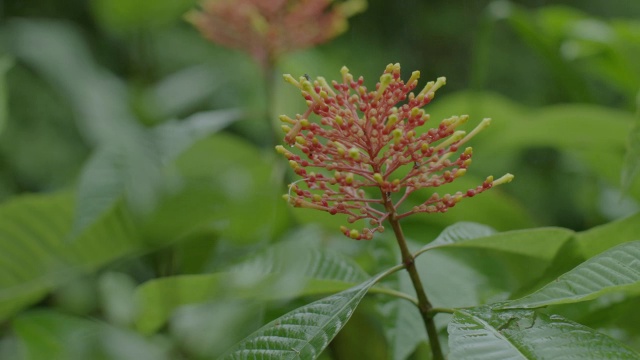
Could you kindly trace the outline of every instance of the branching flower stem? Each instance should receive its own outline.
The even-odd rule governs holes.
[[[432,312],[433,306],[429,301],[421,281],[419,274],[415,265],[415,259],[409,250],[393,203],[386,193],[382,191],[382,197],[385,207],[389,214],[388,220],[392,227],[398,244],[400,248],[403,263],[410,276],[412,284],[416,292],[418,303],[418,308],[424,323],[426,329],[434,360],[443,360],[444,358],[439,340],[435,323],[433,319],[434,313]]]

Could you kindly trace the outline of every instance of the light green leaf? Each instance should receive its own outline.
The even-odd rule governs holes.
[[[79,273],[92,271],[114,259],[147,249],[147,245],[138,235],[127,212],[117,207],[73,242],[66,241],[72,218],[73,197],[68,194],[47,195],[18,197],[0,206],[0,319],[4,319],[21,309],[39,300],[54,287]]]
[[[204,226],[226,238],[238,243],[256,243],[270,240],[275,233],[283,230],[287,221],[287,203],[281,199],[282,194],[273,157],[269,153],[265,154],[251,144],[234,136],[219,133],[194,144],[175,161],[175,169],[181,176],[183,188],[177,193],[168,195],[149,219],[144,233],[153,238],[163,238],[168,233],[183,232]],[[176,211],[176,209],[188,209],[189,211]]]
[[[469,248],[480,248],[503,251],[547,260],[551,260],[562,245],[574,235],[573,231],[560,228],[539,228],[523,230],[518,230],[499,233],[487,226],[468,222],[461,222],[448,227],[432,242],[423,247],[417,254],[436,248],[450,248],[454,247]]]
[[[181,153],[190,147],[197,141],[213,134],[240,118],[241,112],[237,110],[216,110],[214,111],[207,111],[194,114],[183,120],[179,121],[173,120],[157,126],[152,129],[153,136],[161,154],[161,157],[165,162],[173,160]]]
[[[113,148],[98,149],[89,159],[85,165],[80,176],[78,189],[77,206],[78,210],[74,222],[71,236],[74,237],[78,235],[97,220],[110,209],[114,207],[123,194],[125,178],[123,172],[121,161],[122,157],[120,150]]]
[[[449,336],[450,360],[465,359],[483,360],[506,359],[532,359],[580,359],[591,360],[614,359],[640,359],[639,354],[610,338],[589,328],[556,315],[548,315],[529,310],[505,311],[492,311],[487,308],[475,308],[456,311],[448,327]]]
[[[33,21],[21,20],[11,22],[10,30],[13,49],[19,59],[28,63],[65,95],[77,114],[78,127],[85,137],[98,146],[98,153],[91,158],[79,181],[79,194],[72,236],[76,236],[96,221],[124,197],[131,209],[140,214],[148,214],[157,203],[163,191],[161,159],[157,155],[157,144],[137,122],[129,108],[126,88],[120,79],[98,67],[92,58],[85,42],[73,28],[65,24],[51,21]]]
[[[214,96],[215,90],[225,85],[225,78],[221,73],[226,73],[230,70],[225,67],[218,68],[219,72],[214,68],[203,65],[189,66],[191,67],[182,68],[160,80],[145,92],[142,97],[142,108],[152,117],[158,119],[163,119],[177,117],[181,114],[189,113]]]
[[[111,208],[121,201],[126,199],[126,203],[136,214],[148,215],[160,200],[165,186],[162,180],[161,160],[157,155],[154,144],[150,143],[148,137],[141,134],[136,141],[128,141],[118,144],[110,144],[96,150],[83,170],[79,179],[76,215],[72,233],[72,237],[76,236],[93,224]]]
[[[232,272],[249,274],[282,273],[293,272],[299,275],[311,278],[338,280],[346,282],[362,282],[370,276],[352,259],[330,249],[323,249],[297,243],[301,240],[297,239],[292,241],[275,245],[230,268]]]
[[[168,164],[197,141],[211,135],[237,119],[241,113],[234,110],[221,110],[195,114],[181,122],[171,121],[153,128],[149,132],[134,128],[130,134],[130,141],[109,144],[96,150],[83,170],[79,182],[77,212],[74,222],[73,235],[77,235],[97,220],[123,198],[136,214],[149,215],[167,189],[163,179],[162,164]]]
[[[487,93],[460,92],[441,99],[430,108],[431,117],[438,119],[450,116],[450,109],[456,109],[458,113],[469,114],[472,120],[488,116],[492,117],[493,121],[490,129],[474,140],[474,146],[481,150],[474,158],[475,174],[484,167],[498,175],[502,172],[512,170],[496,167],[497,159],[507,158],[513,162],[517,159],[509,157],[521,150],[532,147],[552,147],[563,151],[587,165],[591,173],[596,174],[611,184],[619,183],[626,137],[635,118],[633,113],[594,105],[572,104],[548,106],[537,109],[528,109],[498,95]],[[629,193],[637,198],[640,194],[640,184],[634,184]],[[516,179],[510,186],[518,186],[518,173]]]
[[[227,352],[221,359],[253,359],[257,358],[266,359],[316,359],[324,349],[348,321],[366,293],[379,279],[375,277],[368,281],[342,292],[317,301],[292,311],[266,325],[246,338]]]
[[[462,242],[473,239],[490,236],[496,233],[495,229],[485,225],[471,222],[459,222],[444,229],[440,235],[432,242],[426,246],[430,248],[444,246],[455,243]]]
[[[169,352],[167,346],[163,342],[145,338],[134,332],[111,326],[100,322],[67,315],[49,310],[41,310],[26,313],[21,315],[12,321],[12,327],[17,336],[19,349],[25,359],[83,359],[144,360],[169,359]]]
[[[228,273],[224,272],[204,275],[185,275],[153,280],[142,285],[137,290],[135,296],[137,307],[139,311],[135,322],[138,331],[147,334],[153,333],[163,326],[175,311],[187,305],[199,304],[227,298],[251,300],[287,300],[295,297],[319,295],[341,291],[353,286],[353,283],[336,280],[304,278],[279,274],[264,274],[250,278],[248,284],[243,284],[244,279],[236,273]]]
[[[607,223],[576,234],[576,238],[580,253],[586,259],[598,254],[617,245],[630,241],[637,240],[640,233],[640,212],[628,217]]]
[[[140,311],[136,323],[139,330],[145,333],[153,332],[163,325],[175,309],[183,305],[202,303],[218,298],[236,298],[269,300],[288,299],[299,296],[323,294],[343,290],[370,277],[353,260],[338,253],[293,243],[283,243],[267,249],[232,267],[226,272],[203,275],[188,275],[163,278],[150,281],[138,287],[135,294]]]
[[[499,307],[504,309],[525,308],[535,308],[544,306],[577,302],[593,299],[603,294],[615,291],[621,291],[631,288],[640,289],[640,241],[634,241],[617,246],[591,258],[532,294],[516,300],[510,301]]]

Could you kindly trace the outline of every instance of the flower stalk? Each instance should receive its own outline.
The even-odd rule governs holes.
[[[399,247],[401,252],[402,261],[405,266],[406,271],[409,273],[412,284],[416,292],[418,302],[417,306],[421,316],[427,332],[428,338],[432,353],[433,360],[440,360],[444,359],[441,346],[439,341],[437,329],[433,317],[432,311],[433,307],[428,298],[421,281],[419,274],[415,265],[415,259],[409,250],[403,232],[391,201],[384,193],[382,195],[385,200],[385,206],[390,213],[388,220],[393,230]]]

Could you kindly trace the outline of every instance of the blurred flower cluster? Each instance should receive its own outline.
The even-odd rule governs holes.
[[[201,8],[190,12],[186,15],[188,20],[197,27],[206,38],[213,42],[227,47],[239,49],[248,53],[264,68],[270,67],[282,54],[323,43],[345,32],[348,26],[347,19],[366,8],[365,0],[334,1],[330,0],[206,0],[201,3]]]
[[[417,94],[412,91],[417,85],[420,72],[414,71],[406,83],[401,79],[400,64],[389,64],[372,92],[366,88],[362,77],[355,80],[346,67],[341,68],[342,81],[329,83],[321,76],[312,82],[305,76],[295,79],[290,75],[284,75],[287,81],[300,89],[308,105],[307,111],[293,118],[281,116],[286,143],[299,150],[300,155],[278,145],[276,150],[286,157],[296,174],[304,178],[291,184],[289,194],[284,197],[294,206],[321,210],[333,214],[347,214],[349,223],[368,218],[371,227],[360,231],[343,227],[341,232],[354,239],[371,239],[376,231],[384,230],[382,222],[391,216],[396,221],[415,213],[428,213],[445,212],[466,197],[471,197],[499,184],[511,181],[512,175],[508,174],[495,181],[491,176],[475,188],[444,195],[433,192],[425,201],[402,212],[400,207],[410,194],[419,189],[434,188],[447,184],[464,175],[471,162],[472,148],[458,149],[489,124],[491,119],[484,119],[469,133],[455,129],[469,120],[467,115],[443,119],[435,128],[423,129],[429,117],[422,108],[433,99],[436,91],[445,84],[445,77],[429,83]],[[298,186],[298,182],[305,182],[307,190]],[[312,114],[318,115],[319,121],[310,120]]]

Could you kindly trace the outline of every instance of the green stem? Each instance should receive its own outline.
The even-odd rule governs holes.
[[[442,313],[453,314],[456,310],[457,309],[445,308],[433,308],[430,310],[431,316],[433,316],[438,313]]]
[[[266,101],[264,117],[267,123],[268,138],[266,142],[267,147],[272,148],[282,140],[278,138],[278,133],[274,121],[275,113],[274,115],[275,87],[275,61],[269,61],[262,69],[263,73],[265,97]]]
[[[415,259],[409,250],[400,224],[397,218],[397,214],[390,197],[383,191],[382,196],[385,207],[389,214],[388,219],[392,227],[398,244],[400,248],[403,263],[406,269],[409,274],[418,299],[418,308],[424,323],[428,336],[434,360],[444,360],[444,358],[439,340],[436,326],[433,319],[432,306],[428,299],[415,264]]]

